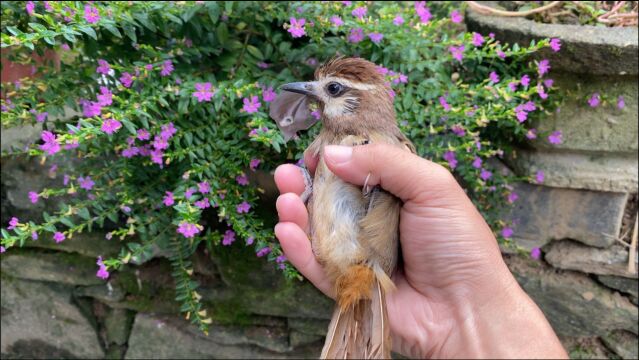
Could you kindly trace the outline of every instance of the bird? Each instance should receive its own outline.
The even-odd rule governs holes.
[[[282,92],[271,105],[270,114],[282,131],[286,140],[315,123],[308,106],[317,106],[323,127],[304,153],[319,158],[313,179],[305,170],[306,189],[302,195],[309,213],[312,250],[334,286],[336,302],[321,355],[321,359],[346,358],[371,359],[389,358],[392,347],[385,295],[395,289],[391,276],[397,265],[399,249],[399,219],[401,200],[377,186],[371,188],[366,181],[363,187],[347,183],[332,173],[323,160],[323,148],[327,145],[359,146],[374,143],[387,143],[415,153],[415,148],[398,127],[389,85],[374,63],[362,58],[337,56],[316,69],[313,81],[289,83],[281,86]]]

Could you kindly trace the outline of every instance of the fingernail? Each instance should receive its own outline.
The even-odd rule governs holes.
[[[331,162],[335,164],[341,164],[350,161],[352,157],[352,151],[353,153],[352,147],[346,146],[331,145],[327,145],[324,149],[324,154],[328,159]]]

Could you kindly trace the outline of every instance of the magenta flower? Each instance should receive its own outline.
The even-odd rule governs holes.
[[[456,135],[460,137],[461,137],[465,136],[466,132],[464,128],[460,125],[458,124],[454,124],[451,128],[452,132]]]
[[[492,176],[492,172],[488,170],[482,168],[480,172],[480,178],[485,181],[489,180]]]
[[[495,84],[499,82],[500,80],[500,79],[497,73],[493,71],[489,75],[489,81]]]
[[[504,59],[506,58],[506,53],[499,49],[496,51],[499,58]]]
[[[288,30],[287,30],[291,35],[293,38],[297,38],[301,37],[305,35],[305,30],[304,26],[306,22],[305,18],[296,19],[292,16],[290,19],[290,25]]]
[[[520,81],[520,82],[522,86],[527,87],[529,86],[530,81],[530,77],[527,75],[523,75]]]
[[[560,39],[556,38],[552,38],[550,41],[549,45],[554,52],[556,52],[560,51],[561,47],[561,43]]]
[[[39,145],[39,149],[46,152],[50,155],[54,155],[56,153],[60,151],[60,146],[58,136],[53,133],[49,131],[43,131],[41,135],[41,139],[45,142],[43,143],[45,144]]]
[[[192,94],[198,99],[198,102],[209,101],[210,101],[214,93],[210,91],[212,86],[210,82],[206,82],[208,83],[196,83],[195,86],[196,91]]]
[[[541,251],[539,247],[534,247],[536,248],[531,249],[530,256],[532,259],[539,260],[541,256]]]
[[[432,15],[429,9],[425,6],[426,2],[424,1],[418,1],[420,2],[416,2],[414,6],[416,13],[420,18],[421,23],[428,23],[432,17]]]
[[[536,182],[539,183],[543,183],[545,179],[545,175],[544,171],[540,170],[536,172]]]
[[[331,23],[335,26],[338,27],[344,24],[343,20],[338,16],[332,16],[330,19]]]
[[[245,201],[243,201],[243,202],[236,206],[236,209],[237,213],[241,214],[242,213],[248,213],[251,207],[249,203]]]
[[[193,238],[196,234],[200,232],[200,227],[196,224],[192,224],[184,221],[180,223],[178,227],[177,232],[181,234],[186,238]]]
[[[536,139],[537,137],[537,130],[535,129],[529,129],[526,134],[526,138],[530,140]]]
[[[522,106],[518,106],[515,110],[515,114],[517,119],[520,123],[522,123],[527,120],[527,115],[529,114],[520,107]]]
[[[275,100],[277,96],[278,95],[274,92],[272,87],[268,87],[270,88],[263,90],[262,97],[265,102],[271,102]]]
[[[222,240],[222,245],[227,246],[231,245],[235,240],[235,232],[229,229],[225,233]]]
[[[619,96],[618,98],[617,105],[618,109],[623,109],[625,106],[625,100],[623,96]]]
[[[548,88],[552,88],[553,84],[554,84],[554,80],[549,78],[550,79],[545,79],[543,82],[544,86],[546,86]]]
[[[481,158],[476,156],[473,161],[472,166],[477,169],[481,168],[483,162]]]
[[[94,7],[89,5],[85,5],[85,8],[84,17],[87,22],[91,24],[98,22],[100,18],[100,16],[97,8]]]
[[[33,204],[37,203],[37,202],[39,198],[39,194],[35,192],[31,191],[28,194],[28,196],[32,204],[33,202]]]
[[[153,144],[154,149],[159,150],[163,150],[168,148],[168,142],[164,137],[155,135],[154,140],[152,146]]]
[[[44,6],[46,11],[53,11],[53,9],[49,3],[49,1],[43,1]]]
[[[461,14],[458,10],[453,10],[451,13],[450,18],[451,16],[451,21],[454,23],[462,23],[460,22],[464,19],[463,18]]]
[[[504,238],[508,238],[512,237],[512,236],[514,232],[512,228],[508,227],[504,227],[502,230],[501,234]]]
[[[153,69],[153,64],[148,64],[143,67],[148,71],[154,70]]]
[[[92,189],[95,184],[91,177],[87,176],[86,178],[82,177],[79,177],[78,179],[78,183],[80,187],[80,188],[84,189],[88,191]]]
[[[6,252],[6,250],[4,246],[0,246],[0,253],[2,253]]]
[[[97,102],[92,102],[85,100],[81,100],[81,102],[83,109],[83,115],[86,117],[100,116],[102,110],[102,106]]]
[[[53,238],[57,244],[65,240],[66,238],[64,234],[60,232],[55,232]]]
[[[36,121],[41,123],[45,121],[48,116],[48,112],[45,112],[39,113],[33,109],[29,112],[35,115]]]
[[[61,47],[61,49],[65,51],[69,51],[70,49],[70,47],[67,43],[63,43],[60,47]]]
[[[174,68],[173,64],[171,60],[167,60],[163,62],[162,65],[160,73],[161,76],[166,76],[170,75],[173,72]]]
[[[600,105],[600,94],[597,92],[596,92],[589,98],[588,102],[589,106],[594,108]]]
[[[142,140],[149,140],[150,138],[150,133],[145,129],[141,129],[137,130],[137,136],[136,134],[137,139]]]
[[[394,18],[393,23],[394,25],[399,26],[403,24],[404,24],[405,20],[404,19],[401,15],[398,15]]]
[[[461,45],[457,47],[455,46],[450,46],[449,49],[450,54],[451,52],[452,57],[460,62],[462,61],[463,57],[463,53],[465,49],[465,45]]]
[[[259,165],[261,162],[261,160],[259,159],[251,159],[250,161],[250,165],[249,165],[251,170],[256,170],[256,169]]]
[[[247,247],[248,245],[252,245],[254,242],[254,237],[250,236],[246,239],[246,243]]]
[[[548,98],[548,94],[546,93],[544,88],[542,84],[540,83],[538,83],[537,86],[537,92],[541,99],[546,99]]]
[[[190,199],[193,194],[197,190],[194,188],[188,188],[185,192],[184,197],[185,195],[185,199]]]
[[[510,82],[508,83],[508,87],[512,92],[516,91],[518,84],[518,82]]]
[[[202,182],[198,183],[198,188],[199,192],[203,194],[210,193],[211,189],[210,185],[207,180]]]
[[[107,61],[102,59],[98,59],[98,63],[99,65],[96,70],[97,73],[102,73],[100,74],[108,75],[108,74],[110,70],[110,66]]]
[[[160,136],[165,139],[170,139],[176,132],[177,134],[177,130],[172,122],[170,122],[167,124],[162,126]]]
[[[261,105],[257,96],[251,96],[249,100],[249,98],[243,98],[243,110],[248,113],[253,113],[257,112]]]
[[[137,147],[129,147],[123,150],[122,149],[121,155],[122,157],[129,158],[133,157],[139,154],[140,153],[140,149]]]
[[[443,156],[443,159],[447,161],[451,169],[455,169],[457,165],[458,162],[455,155],[455,153],[456,152],[448,150],[450,151],[446,151]]]
[[[542,60],[538,62],[538,72],[541,77],[549,71],[551,67],[550,68],[549,60],[545,59]]]
[[[12,217],[9,222],[9,226],[7,228],[8,230],[12,230],[16,228],[19,223],[19,219],[16,217]]]
[[[518,198],[518,194],[514,192],[510,192],[507,197],[507,201],[510,203],[514,203]]]
[[[163,200],[163,204],[166,206],[170,206],[174,204],[174,197],[172,192],[166,191]]]
[[[451,106],[447,103],[447,101],[445,97],[441,96],[440,98],[439,96],[439,101],[441,106],[443,107],[445,111],[449,111],[451,110]]]
[[[478,47],[482,46],[485,41],[484,37],[480,34],[475,32],[473,32],[472,39],[472,44],[477,47]]]
[[[271,251],[270,247],[265,247],[257,251],[256,256],[258,257],[262,257],[270,253]]]
[[[124,87],[128,88],[132,85],[133,79],[131,74],[125,71],[119,79],[121,83],[122,83]]]
[[[96,263],[99,267],[99,268],[96,274],[97,277],[102,279],[105,280],[109,277],[109,271],[108,273],[107,268],[104,264],[101,256],[99,256]]]
[[[352,28],[347,38],[348,41],[352,43],[357,43],[361,42],[364,38],[363,28],[354,28],[353,30]]]
[[[245,186],[249,184],[248,177],[244,174],[240,175],[239,174],[236,178],[236,182],[240,185]]]
[[[375,32],[368,35],[372,42],[378,44],[383,38],[383,34]]]
[[[266,69],[270,67],[270,65],[264,62],[258,62],[256,65],[259,67],[257,68]]]
[[[30,17],[31,16],[34,14],[35,5],[33,1],[27,1],[25,8],[26,8],[26,11]]]
[[[112,104],[112,93],[107,87],[101,86],[100,89],[100,94],[97,95],[98,103],[101,106],[108,106]]]
[[[34,240],[38,240],[39,237],[37,232],[36,231],[32,231],[31,235],[32,239],[32,240],[36,241]]]
[[[352,11],[352,15],[357,18],[360,19],[361,19],[365,16],[367,12],[367,8],[365,7],[358,7],[353,10]]]
[[[195,202],[194,205],[199,208],[202,209],[203,209],[207,208],[211,206],[210,203],[209,199],[205,197],[201,200]]]
[[[525,111],[531,112],[536,110],[536,107],[534,103],[535,102],[529,101],[525,103],[522,106]]]
[[[341,1],[341,3],[345,6],[351,6],[352,2],[353,1]]]
[[[102,131],[110,135],[118,131],[122,126],[121,122],[115,119],[111,118],[112,119],[107,119],[103,121],[101,128]]]
[[[560,131],[554,131],[547,137],[548,141],[552,144],[561,144],[563,139],[562,138],[562,132]]]

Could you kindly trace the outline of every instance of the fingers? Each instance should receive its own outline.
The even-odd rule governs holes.
[[[291,222],[297,225],[306,232],[308,232],[308,213],[306,208],[300,197],[293,193],[286,193],[279,196],[276,202],[276,206],[280,222]]]
[[[334,297],[333,289],[323,269],[316,259],[312,251],[310,242],[306,234],[297,224],[290,222],[280,222],[275,227],[275,234],[278,239],[287,258],[299,271],[321,291],[330,297]]]
[[[275,181],[278,188],[281,194],[289,193],[293,193],[299,195],[305,190],[305,186],[303,177],[300,168],[292,164],[284,164],[277,168],[274,174]]]
[[[460,188],[448,170],[439,165],[424,159],[405,150],[391,145],[380,143],[353,147],[331,145],[324,147],[324,160],[331,171],[344,180],[357,185],[363,185],[370,172],[370,176],[367,184],[371,186],[379,184],[383,188],[405,201],[422,199],[429,196],[437,196],[438,192],[455,188]]]

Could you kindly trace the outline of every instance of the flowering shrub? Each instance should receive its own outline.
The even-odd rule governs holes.
[[[554,82],[546,77],[551,65],[548,61],[530,62],[528,55],[546,46],[559,51],[560,41],[547,39],[526,47],[498,43],[491,34],[463,33],[463,13],[452,4],[340,2],[287,3],[283,2],[3,2],[2,46],[12,61],[33,64],[36,77],[2,84],[2,126],[7,127],[41,123],[44,128],[39,142],[2,156],[38,156],[53,165],[64,178],[60,188],[33,189],[28,198],[35,204],[43,198],[65,196],[65,205],[54,215],[43,213],[44,223],[14,218],[2,232],[2,251],[48,235],[58,243],[108,222],[117,229],[109,232],[105,240],[118,239],[124,244],[118,258],[97,258],[97,276],[103,279],[128,262],[148,260],[155,245],[168,251],[174,271],[177,298],[188,318],[205,330],[211,321],[202,307],[189,257],[202,242],[209,246],[253,246],[257,257],[266,256],[289,278],[300,276],[288,264],[266,223],[273,215],[257,214],[259,189],[249,181],[253,171],[269,171],[284,161],[301,163],[302,152],[319,129],[319,125],[287,144],[267,113],[281,83],[311,79],[315,66],[337,54],[360,56],[377,63],[391,85],[401,129],[415,142],[419,154],[450,167],[502,241],[513,235],[513,228],[499,217],[503,207],[518,200],[509,183],[517,179],[499,170],[491,159],[501,157],[516,142],[538,137],[553,144],[561,142],[561,133],[542,134],[529,126],[531,120],[547,111]],[[62,57],[59,68],[34,64],[31,54],[47,49],[53,49]],[[66,170],[60,159],[70,156],[81,160]],[[530,181],[543,182],[543,172]]]

